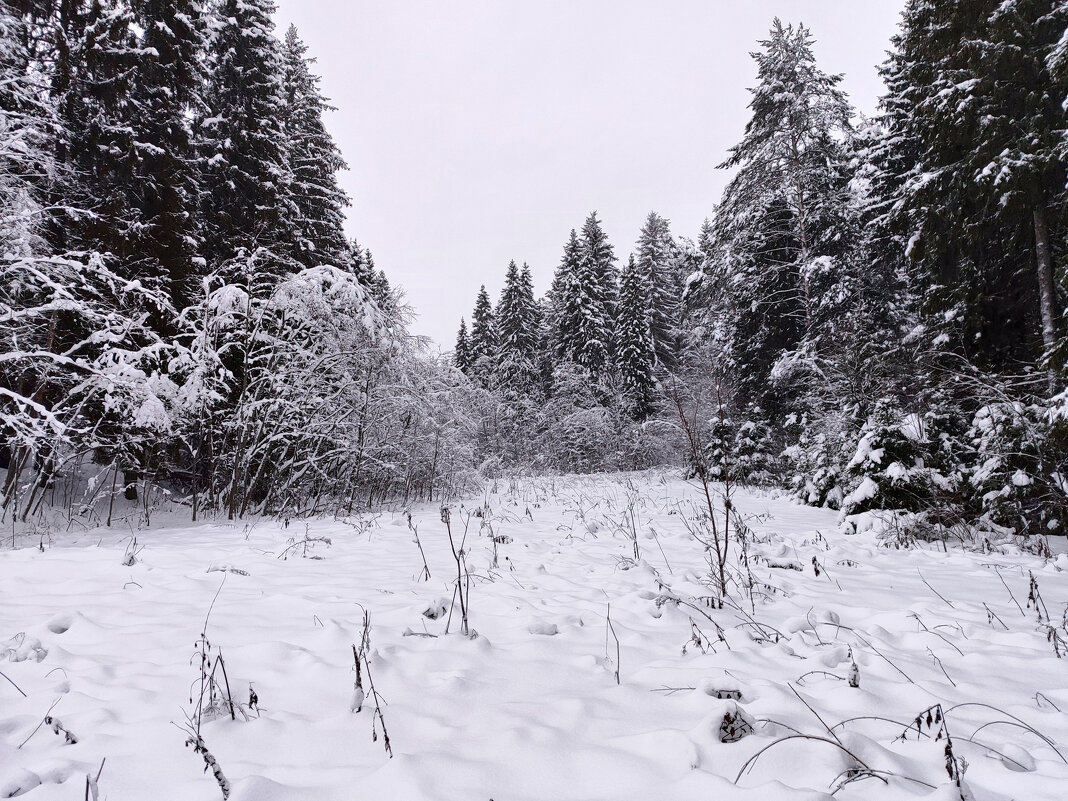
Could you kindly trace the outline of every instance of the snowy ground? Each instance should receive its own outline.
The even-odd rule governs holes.
[[[524,480],[452,509],[452,531],[461,535],[467,511],[488,502],[487,517],[469,519],[470,637],[425,612],[450,606],[456,569],[438,507],[416,506],[411,512],[432,578],[424,580],[422,557],[402,511],[370,520],[175,526],[137,532],[137,561],[126,567],[130,533],[108,530],[56,536],[45,548],[0,546],[0,672],[0,743],[0,797],[79,800],[101,764],[100,799],[220,799],[220,788],[179,729],[199,692],[197,642],[215,595],[206,631],[213,657],[222,651],[238,717],[205,717],[200,734],[233,787],[231,799],[438,799],[516,801],[619,799],[845,799],[960,798],[946,771],[944,725],[915,717],[940,702],[957,759],[968,762],[963,782],[974,799],[1063,799],[1068,773],[1068,657],[1060,660],[1028,601],[1030,570],[1050,615],[1059,626],[1068,598],[1068,555],[1045,561],[1008,547],[993,553],[966,552],[957,544],[899,551],[881,546],[870,534],[836,535],[835,515],[757,493],[737,499],[756,538],[749,547],[755,599],[734,588],[737,608],[709,609],[706,555],[681,522],[698,490],[676,479],[625,477]],[[364,608],[370,613],[371,667],[394,757],[388,757],[371,699],[352,713],[353,645],[360,640]],[[630,506],[637,515],[639,562],[621,524]],[[743,735],[737,742],[721,742],[722,722],[729,712]],[[850,652],[858,665],[859,688],[849,687]],[[247,709],[250,683],[259,697],[259,710]],[[331,540],[291,547],[306,536]],[[47,713],[62,727],[39,726]]]

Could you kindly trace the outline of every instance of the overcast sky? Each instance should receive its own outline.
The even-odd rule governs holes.
[[[548,287],[569,232],[596,209],[621,261],[630,253],[645,215],[652,209],[671,220],[673,233],[693,237],[716,203],[728,176],[715,168],[743,133],[756,68],[749,54],[767,34],[773,17],[808,25],[816,40],[816,54],[824,71],[845,73],[844,86],[857,110],[871,114],[882,88],[875,68],[884,58],[905,0],[392,0],[279,0],[278,34],[293,22],[317,59],[324,91],[339,109],[326,120],[351,168],[340,179],[353,200],[348,227],[397,286],[402,285],[419,316],[414,332],[430,335],[444,350],[452,347],[461,315],[469,317],[480,284],[485,283],[496,301],[509,259],[530,263],[539,295]]]

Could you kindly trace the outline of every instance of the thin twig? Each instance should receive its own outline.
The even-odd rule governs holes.
[[[1028,617],[1016,599],[1014,595],[1002,576],[997,565],[994,565],[995,572],[998,576],[1009,595],[1011,599],[1018,609],[1023,617]]]
[[[955,608],[953,604],[949,601],[936,590],[934,588],[923,576],[921,572],[918,569],[917,572],[924,584],[937,596],[951,608]]]
[[[8,681],[24,698],[28,698],[28,696],[11,678],[1,671],[0,670],[0,675]]]

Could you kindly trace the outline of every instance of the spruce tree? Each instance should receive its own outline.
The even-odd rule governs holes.
[[[573,230],[554,282],[554,300],[559,356],[586,369],[595,383],[600,384],[607,378],[613,365],[613,328],[618,290],[616,281],[615,256],[594,212],[588,216],[579,238]]]
[[[461,317],[461,321],[453,354],[453,364],[459,369],[466,374],[470,372],[472,363],[470,345],[466,323],[465,319]]]
[[[611,350],[612,331],[618,299],[618,271],[615,265],[616,259],[613,248],[609,242],[595,211],[590,213],[583,225],[579,254],[579,274],[589,286],[587,293],[592,302],[600,306],[604,310],[596,312],[604,318],[607,331],[606,342]]]
[[[573,355],[576,349],[575,337],[572,325],[573,321],[565,316],[564,310],[570,303],[569,295],[577,285],[576,280],[579,264],[579,254],[580,244],[576,230],[572,228],[561,260],[555,272],[548,296],[551,312],[552,346],[557,359],[573,360]]]
[[[31,67],[32,55],[27,45],[27,27],[22,17],[3,4],[0,8],[0,115],[4,116],[0,130],[0,160],[3,164],[0,174],[0,252],[16,256],[44,255],[49,249],[43,237],[43,206],[46,201],[47,176],[53,173],[53,142],[50,134],[52,107],[45,99],[44,77]]]
[[[134,79],[132,120],[137,158],[129,189],[137,224],[137,235],[132,245],[149,272],[163,275],[175,308],[182,309],[191,303],[193,284],[203,269],[196,265],[200,231],[198,212],[201,164],[196,161],[190,119],[202,110],[201,94],[203,83],[202,61],[206,44],[203,18],[196,0],[137,0],[133,5],[137,24],[144,31],[140,44],[149,55]]]
[[[273,34],[273,0],[224,0],[216,11],[207,62],[206,113],[198,122],[203,135],[200,152],[206,163],[202,212],[205,222],[205,252],[212,265],[228,279],[236,279],[248,260],[233,261],[239,253],[261,253],[255,264],[255,278],[264,280],[267,289],[292,267],[300,215],[291,194],[292,177],[288,169],[287,134],[285,127],[284,63],[280,44]]]
[[[482,285],[477,296],[473,312],[470,340],[470,360],[472,373],[486,386],[490,385],[495,369],[499,341],[494,313],[486,287]]]
[[[283,53],[285,110],[286,152],[291,180],[290,192],[298,213],[293,234],[296,259],[306,266],[314,266],[319,264],[344,265],[351,256],[344,234],[344,208],[350,202],[337,183],[337,172],[347,168],[340,152],[324,125],[323,114],[333,109],[319,91],[319,78],[310,71],[316,59],[307,57],[307,46],[300,40],[296,27],[291,25],[286,34]]]
[[[889,91],[882,101],[885,140],[874,152],[888,214],[887,228],[903,242],[923,304],[921,310],[931,336],[984,370],[1016,370],[1019,362],[1032,362],[1058,344],[1059,288],[1054,285],[1053,254],[1068,229],[1064,210],[1065,162],[1058,151],[1064,128],[1062,103],[1068,91],[1068,77],[1048,70],[1068,25],[1068,10],[1055,0],[978,0],[972,3],[910,2],[883,74]],[[1027,280],[1021,280],[1020,264],[1032,264]]]
[[[658,366],[671,370],[678,364],[678,330],[680,318],[681,285],[676,270],[676,247],[670,233],[669,222],[654,212],[650,212],[639,235],[635,265],[648,296],[647,317],[649,330]]]
[[[621,279],[617,325],[618,357],[619,372],[628,411],[635,419],[644,420],[653,409],[653,401],[656,383],[653,372],[656,359],[654,343],[649,324],[650,288],[647,282],[647,274],[636,262],[632,254],[622,273]]]
[[[502,293],[495,312],[496,330],[498,342],[498,370],[505,384],[520,392],[528,392],[536,386],[538,371],[537,357],[539,326],[539,309],[534,298],[530,269],[525,263],[521,272],[514,260],[509,263]]]
[[[120,274],[130,278],[145,277],[132,261],[138,254],[136,246],[138,221],[130,193],[137,176],[138,155],[132,117],[134,106],[132,94],[134,78],[146,67],[146,53],[136,45],[131,9],[117,3],[95,0],[86,6],[63,2],[57,25],[57,60],[50,89],[56,104],[56,162],[60,171],[52,206],[61,210],[52,221],[52,238],[60,252],[93,251],[115,255]]]

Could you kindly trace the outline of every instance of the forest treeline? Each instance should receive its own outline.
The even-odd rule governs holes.
[[[997,533],[1065,533],[1068,528],[1068,396],[1065,392],[1068,199],[1068,5],[1052,0],[909,0],[881,73],[887,88],[874,119],[858,116],[840,87],[842,76],[824,72],[816,62],[809,30],[776,21],[754,54],[757,76],[744,136],[720,166],[733,172],[722,198],[694,241],[670,234],[668,221],[651,212],[625,262],[615,256],[594,213],[567,241],[549,292],[536,300],[527,267],[508,266],[503,293],[494,307],[484,288],[456,337],[455,364],[501,401],[496,423],[514,461],[539,460],[568,471],[622,468],[665,456],[657,446],[672,427],[699,431],[702,467],[724,479],[785,488],[803,502],[841,509],[844,517],[881,509],[917,535],[942,535],[957,526]]]
[[[304,514],[364,507],[392,499],[439,499],[506,470],[591,471],[639,468],[680,461],[679,428],[699,432],[701,468],[737,481],[784,487],[803,502],[838,507],[846,514],[882,509],[906,512],[914,529],[980,524],[992,531],[1064,533],[1068,518],[1068,397],[1066,393],[1068,10],[1055,0],[909,0],[883,72],[888,90],[872,120],[856,115],[835,76],[817,66],[808,29],[776,22],[754,53],[758,70],[745,136],[724,158],[732,180],[695,239],[672,235],[668,220],[651,212],[627,258],[618,257],[595,212],[569,234],[549,292],[536,298],[529,266],[509,264],[499,300],[482,291],[447,358],[408,332],[412,312],[364,248],[344,236],[346,198],[336,179],[345,162],[322,120],[330,108],[297,30],[275,34],[271,0],[6,0],[0,7],[0,501],[4,520],[30,520],[46,509],[107,523],[117,496],[141,501],[145,522],[162,499],[200,515]]]
[[[406,332],[409,312],[366,250],[344,237],[345,198],[336,180],[344,161],[322,120],[328,108],[306,47],[293,27],[278,38],[270,0],[6,0],[0,7],[0,338],[0,462],[4,519],[26,520],[49,507],[109,522],[115,494],[143,501],[145,519],[162,498],[232,517],[263,512],[292,514],[447,486],[474,460],[465,440],[451,432],[465,420],[451,404],[470,405],[458,372],[432,356]]]

